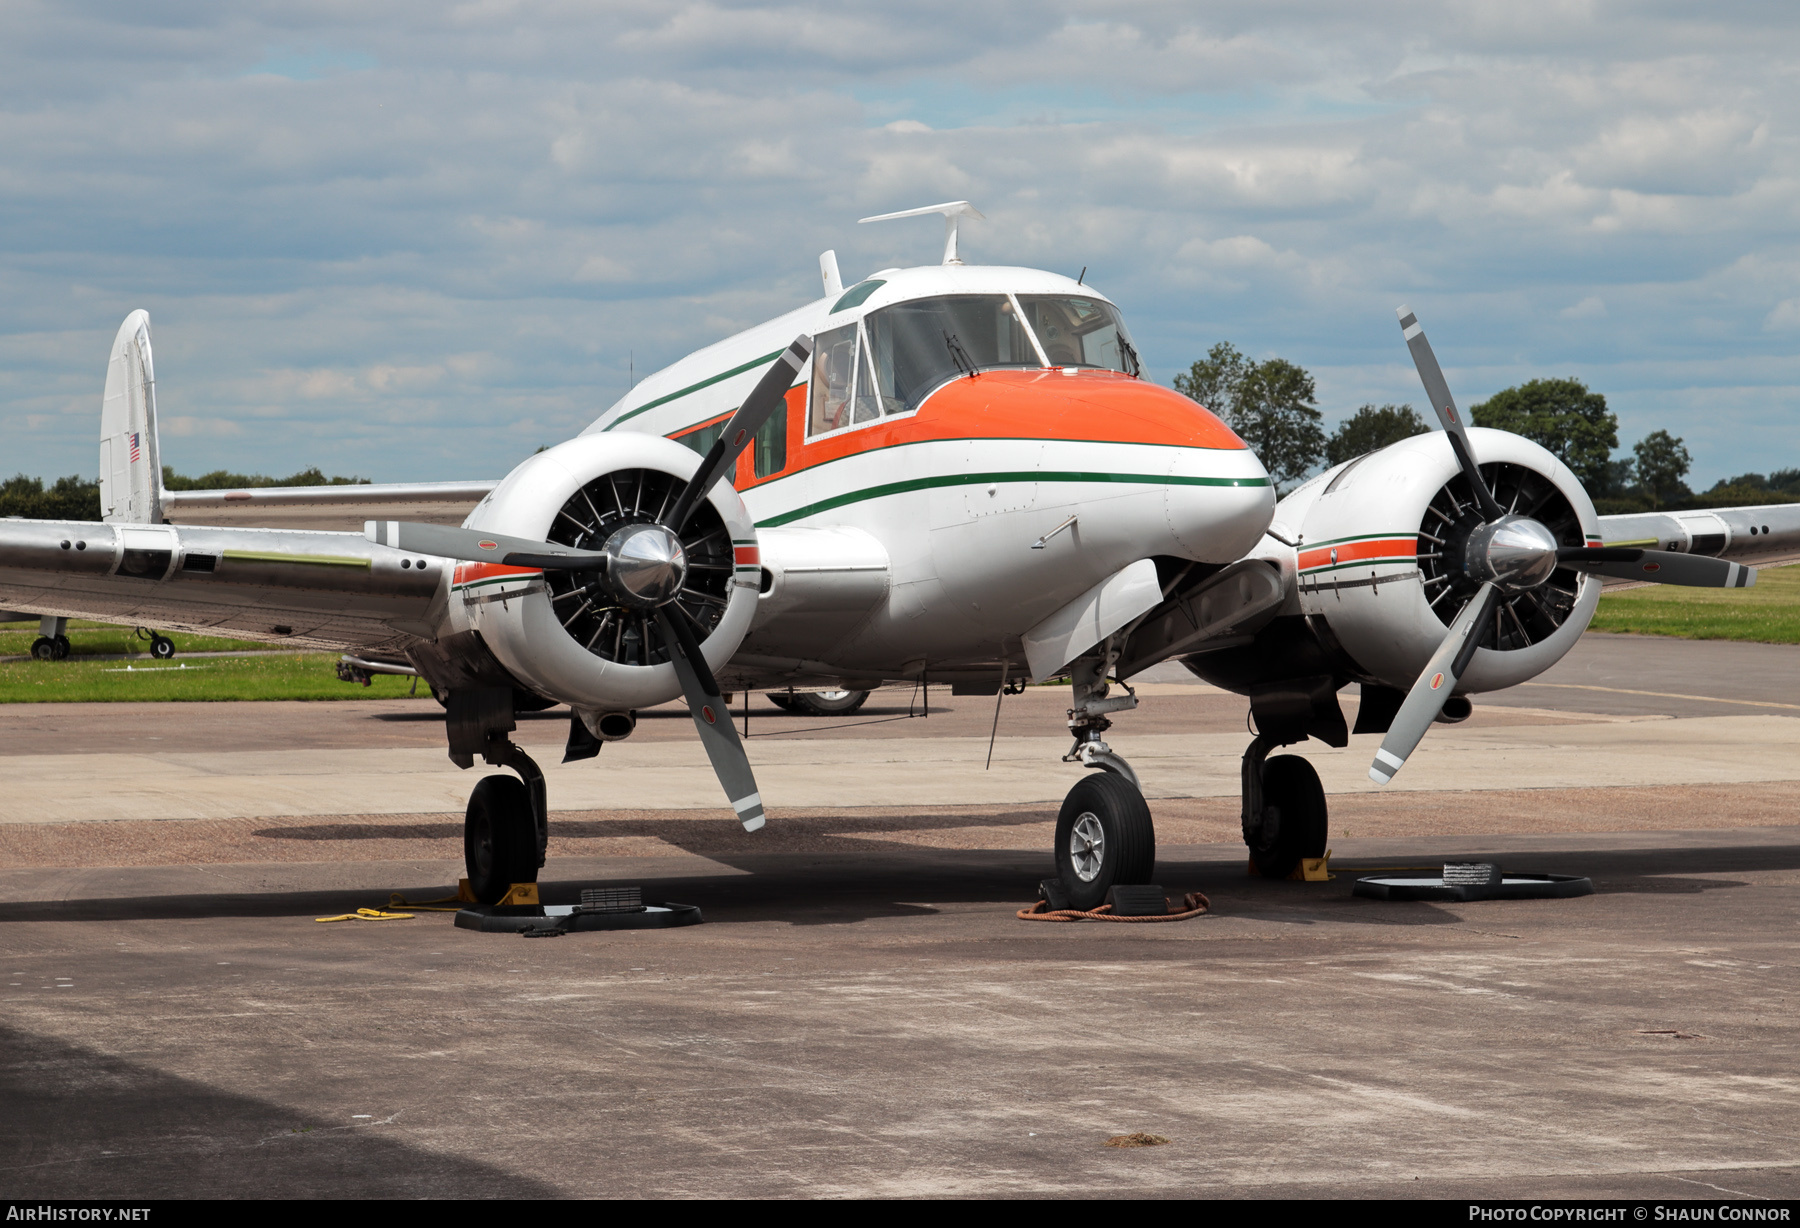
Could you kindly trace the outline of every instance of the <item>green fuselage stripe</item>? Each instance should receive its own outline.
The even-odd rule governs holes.
[[[649,410],[668,403],[725,380],[749,371],[760,366],[765,366],[779,358],[784,350],[778,350],[649,402],[623,414],[604,429],[609,432],[624,422]]]
[[[1157,486],[1172,485],[1224,487],[1266,487],[1271,484],[1266,477],[1225,478],[1067,471],[1016,471],[941,475],[882,484],[834,496],[758,522],[758,528],[777,527],[806,517],[861,501],[927,489],[990,483],[1115,483]]]
[[[1416,540],[1418,535],[1416,531],[1398,531],[1394,532],[1367,534],[1324,541],[1302,543],[1298,548],[1303,551],[1311,551],[1317,549],[1357,542],[1368,541],[1411,539]]]
[[[1303,569],[1299,574],[1303,576],[1309,576],[1325,572],[1353,568],[1410,563],[1415,561],[1415,557],[1409,555],[1357,560],[1352,562]]]

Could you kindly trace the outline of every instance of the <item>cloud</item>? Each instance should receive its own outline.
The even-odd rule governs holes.
[[[962,232],[968,259],[1077,271],[1122,303],[1154,375],[1165,379],[1219,339],[1314,369],[1328,413],[1418,397],[1390,312],[1402,300],[1419,309],[1464,402],[1531,376],[1579,371],[1635,424],[1692,432],[1698,476],[1769,466],[1753,431],[1733,431],[1800,386],[1795,354],[1800,87],[1800,14],[1761,5],[1529,0],[1505,6],[1397,0],[1381,19],[1321,0],[1205,5],[1036,3],[581,3],[553,0],[363,6],[195,1],[168,12],[26,3],[11,7],[0,57],[0,434],[10,466],[47,474],[90,469],[104,354],[120,318],[141,305],[155,318],[160,397],[177,467],[291,472],[297,462],[391,479],[486,475],[583,426],[644,372],[817,295],[816,253],[835,247],[846,276],[935,259],[942,236],[933,219],[858,228],[856,217],[946,199],[971,198],[990,218]]]

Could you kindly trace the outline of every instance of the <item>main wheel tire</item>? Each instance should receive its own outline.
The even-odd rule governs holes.
[[[538,871],[536,822],[527,786],[512,776],[493,775],[482,778],[472,792],[465,817],[465,864],[472,892],[481,904],[497,904],[513,883],[536,882]]]
[[[1258,871],[1265,878],[1287,878],[1303,859],[1324,856],[1328,834],[1328,813],[1323,787],[1313,766],[1301,756],[1285,755],[1269,759],[1264,765],[1262,778],[1264,818],[1248,843]]]
[[[58,635],[52,638],[56,647],[55,660],[67,660],[72,654],[72,643],[66,635]]]
[[[52,637],[41,636],[33,641],[30,650],[30,654],[35,660],[48,661],[60,659],[59,647]]]
[[[766,698],[784,710],[797,715],[823,716],[844,715],[853,713],[862,707],[870,695],[869,691],[845,690],[818,692],[768,693]]]
[[[1058,816],[1054,850],[1059,877],[1068,889],[1072,907],[1085,910],[1100,906],[1112,885],[1149,883],[1155,868],[1155,839],[1152,818],[1141,792],[1124,777],[1108,771],[1096,771],[1082,778],[1066,797]]]
[[[150,644],[150,654],[157,659],[168,659],[174,657],[176,649],[172,640],[159,634],[152,634]]]

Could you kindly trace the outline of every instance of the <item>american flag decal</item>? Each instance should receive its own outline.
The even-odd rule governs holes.
[[[130,462],[134,464],[139,463],[141,459],[140,446],[140,435],[137,431],[129,433],[130,445]]]

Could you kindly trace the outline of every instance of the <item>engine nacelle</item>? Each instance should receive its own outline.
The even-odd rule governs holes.
[[[1332,469],[1290,494],[1278,509],[1272,530],[1296,545],[1283,570],[1292,567],[1299,611],[1328,654],[1346,663],[1351,675],[1408,691],[1442,641],[1450,624],[1480,586],[1463,567],[1470,536],[1482,522],[1445,433],[1436,431],[1405,440]],[[1505,593],[1458,688],[1459,694],[1511,687],[1545,671],[1571,649],[1593,616],[1602,584],[1592,575],[1562,568],[1537,588]],[[1593,505],[1573,473],[1542,446],[1508,432],[1477,428],[1468,432],[1484,476],[1501,506],[1541,522],[1564,547],[1599,543],[1599,528]]]
[[[488,648],[517,679],[537,692],[583,709],[622,712],[665,702],[683,693],[653,607],[621,599],[621,591],[598,572],[544,571],[482,563],[461,563],[454,569],[449,612],[454,629],[479,631]],[[599,551],[636,525],[650,525],[679,495],[703,459],[684,445],[653,434],[587,434],[534,455],[515,468],[468,516],[464,527]],[[761,571],[754,524],[739,494],[722,480],[694,510],[679,538],[684,570],[670,581],[676,595],[660,608],[671,618],[689,618],[710,668],[723,668],[744,637],[756,608]]]

